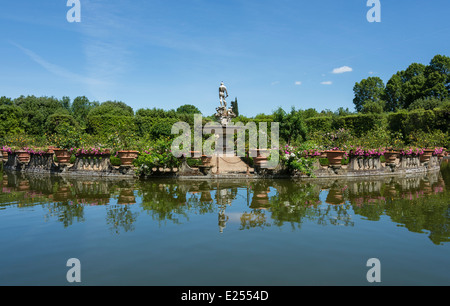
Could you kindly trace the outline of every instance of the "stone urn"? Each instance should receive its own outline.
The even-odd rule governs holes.
[[[30,160],[30,153],[28,151],[24,150],[17,150],[15,152],[20,162],[24,163],[28,163]]]
[[[326,155],[329,162],[330,166],[340,166],[342,161],[344,157],[345,151],[333,150],[328,150],[330,151],[326,151]]]
[[[120,158],[122,166],[132,166],[134,160],[138,157],[139,153],[138,151],[132,150],[122,150],[117,152],[117,156]]]
[[[424,152],[420,157],[420,162],[424,163],[425,162],[429,162],[434,152],[434,149],[428,149],[428,148],[423,150]]]

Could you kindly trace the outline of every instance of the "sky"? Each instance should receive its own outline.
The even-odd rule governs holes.
[[[199,108],[205,116],[213,114],[219,105],[218,89],[222,81],[228,88],[228,102],[237,98],[240,113],[250,117],[262,113],[269,114],[280,106],[285,110],[314,108],[319,111],[327,109],[334,111],[341,107],[354,111],[353,90],[355,83],[371,76],[378,76],[386,83],[397,71],[406,69],[412,62],[427,64],[437,54],[450,56],[450,25],[447,20],[450,13],[450,0],[380,0],[380,22],[369,22],[367,0],[323,0],[319,1],[291,0],[80,0],[80,22],[69,22],[67,0],[0,0],[0,96],[16,98],[22,95],[69,97],[86,96],[92,101],[123,101],[134,109],[149,108],[175,109],[184,104],[192,104]]]

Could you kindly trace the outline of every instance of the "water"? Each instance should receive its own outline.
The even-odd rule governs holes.
[[[0,197],[0,285],[69,285],[66,275],[70,268],[66,264],[69,258],[78,258],[81,263],[81,285],[180,285],[184,286],[211,285],[215,286],[244,285],[373,285],[367,281],[368,261],[371,257],[381,260],[381,285],[450,285],[450,167],[445,163],[440,173],[404,178],[386,178],[300,181],[280,180],[240,180],[195,181],[157,180],[145,181],[81,178],[3,173]]]

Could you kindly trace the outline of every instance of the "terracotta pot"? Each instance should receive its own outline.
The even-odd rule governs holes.
[[[326,151],[326,155],[329,161],[329,164],[332,166],[340,166],[344,156],[345,152],[345,151],[337,151],[331,150],[333,151]]]
[[[30,158],[30,153],[24,150],[17,150],[19,151],[15,151],[15,152],[17,155],[20,162],[24,162],[25,163],[29,162]]]
[[[54,153],[58,162],[61,163],[70,163],[71,154],[65,149],[61,149],[53,148]]]
[[[58,149],[57,148],[53,146],[49,146],[47,150],[47,153],[54,153],[54,149]]]
[[[424,153],[420,156],[420,162],[428,162],[431,158],[432,154],[434,153],[434,149],[424,149]]]
[[[130,150],[124,150],[116,152],[119,154],[117,154],[121,161],[121,164],[124,166],[131,166],[133,162],[138,156],[139,152],[138,151]]]
[[[257,156],[253,158],[253,162],[255,166],[259,166],[261,167],[265,166],[268,160],[268,156],[269,150],[267,149],[257,149],[256,152],[257,152]]]
[[[0,157],[4,160],[2,161],[7,161],[8,159],[8,152],[6,150],[0,149],[0,154],[1,152]]]
[[[389,152],[385,152],[384,155],[387,164],[388,163],[395,163],[396,160],[399,155],[399,152],[395,151],[387,151]]]
[[[202,164],[205,165],[207,165],[211,163],[212,157],[213,156],[202,155],[201,160],[202,160]]]

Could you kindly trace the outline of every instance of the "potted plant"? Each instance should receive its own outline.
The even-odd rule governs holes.
[[[3,146],[1,151],[2,155],[3,161],[7,161],[8,159],[8,155],[12,153],[12,149],[8,146]]]
[[[423,148],[423,153],[420,157],[420,162],[426,162],[430,161],[430,160],[432,156],[435,151],[434,147],[433,149],[429,148],[425,148],[424,150]]]
[[[395,163],[400,154],[400,151],[396,150],[395,150],[392,148],[387,148],[385,152],[384,151],[384,155],[386,163],[392,164]]]
[[[347,152],[338,148],[333,148],[333,149],[325,151],[326,155],[330,165],[333,166],[340,166],[344,157],[344,156]]]
[[[17,156],[18,160],[23,163],[28,163],[30,160],[30,153],[28,149],[26,148],[22,148],[20,149],[14,151],[14,152]]]
[[[65,164],[68,163],[70,163],[71,153],[70,153],[68,148],[56,148],[52,149],[55,155],[57,162]]]

